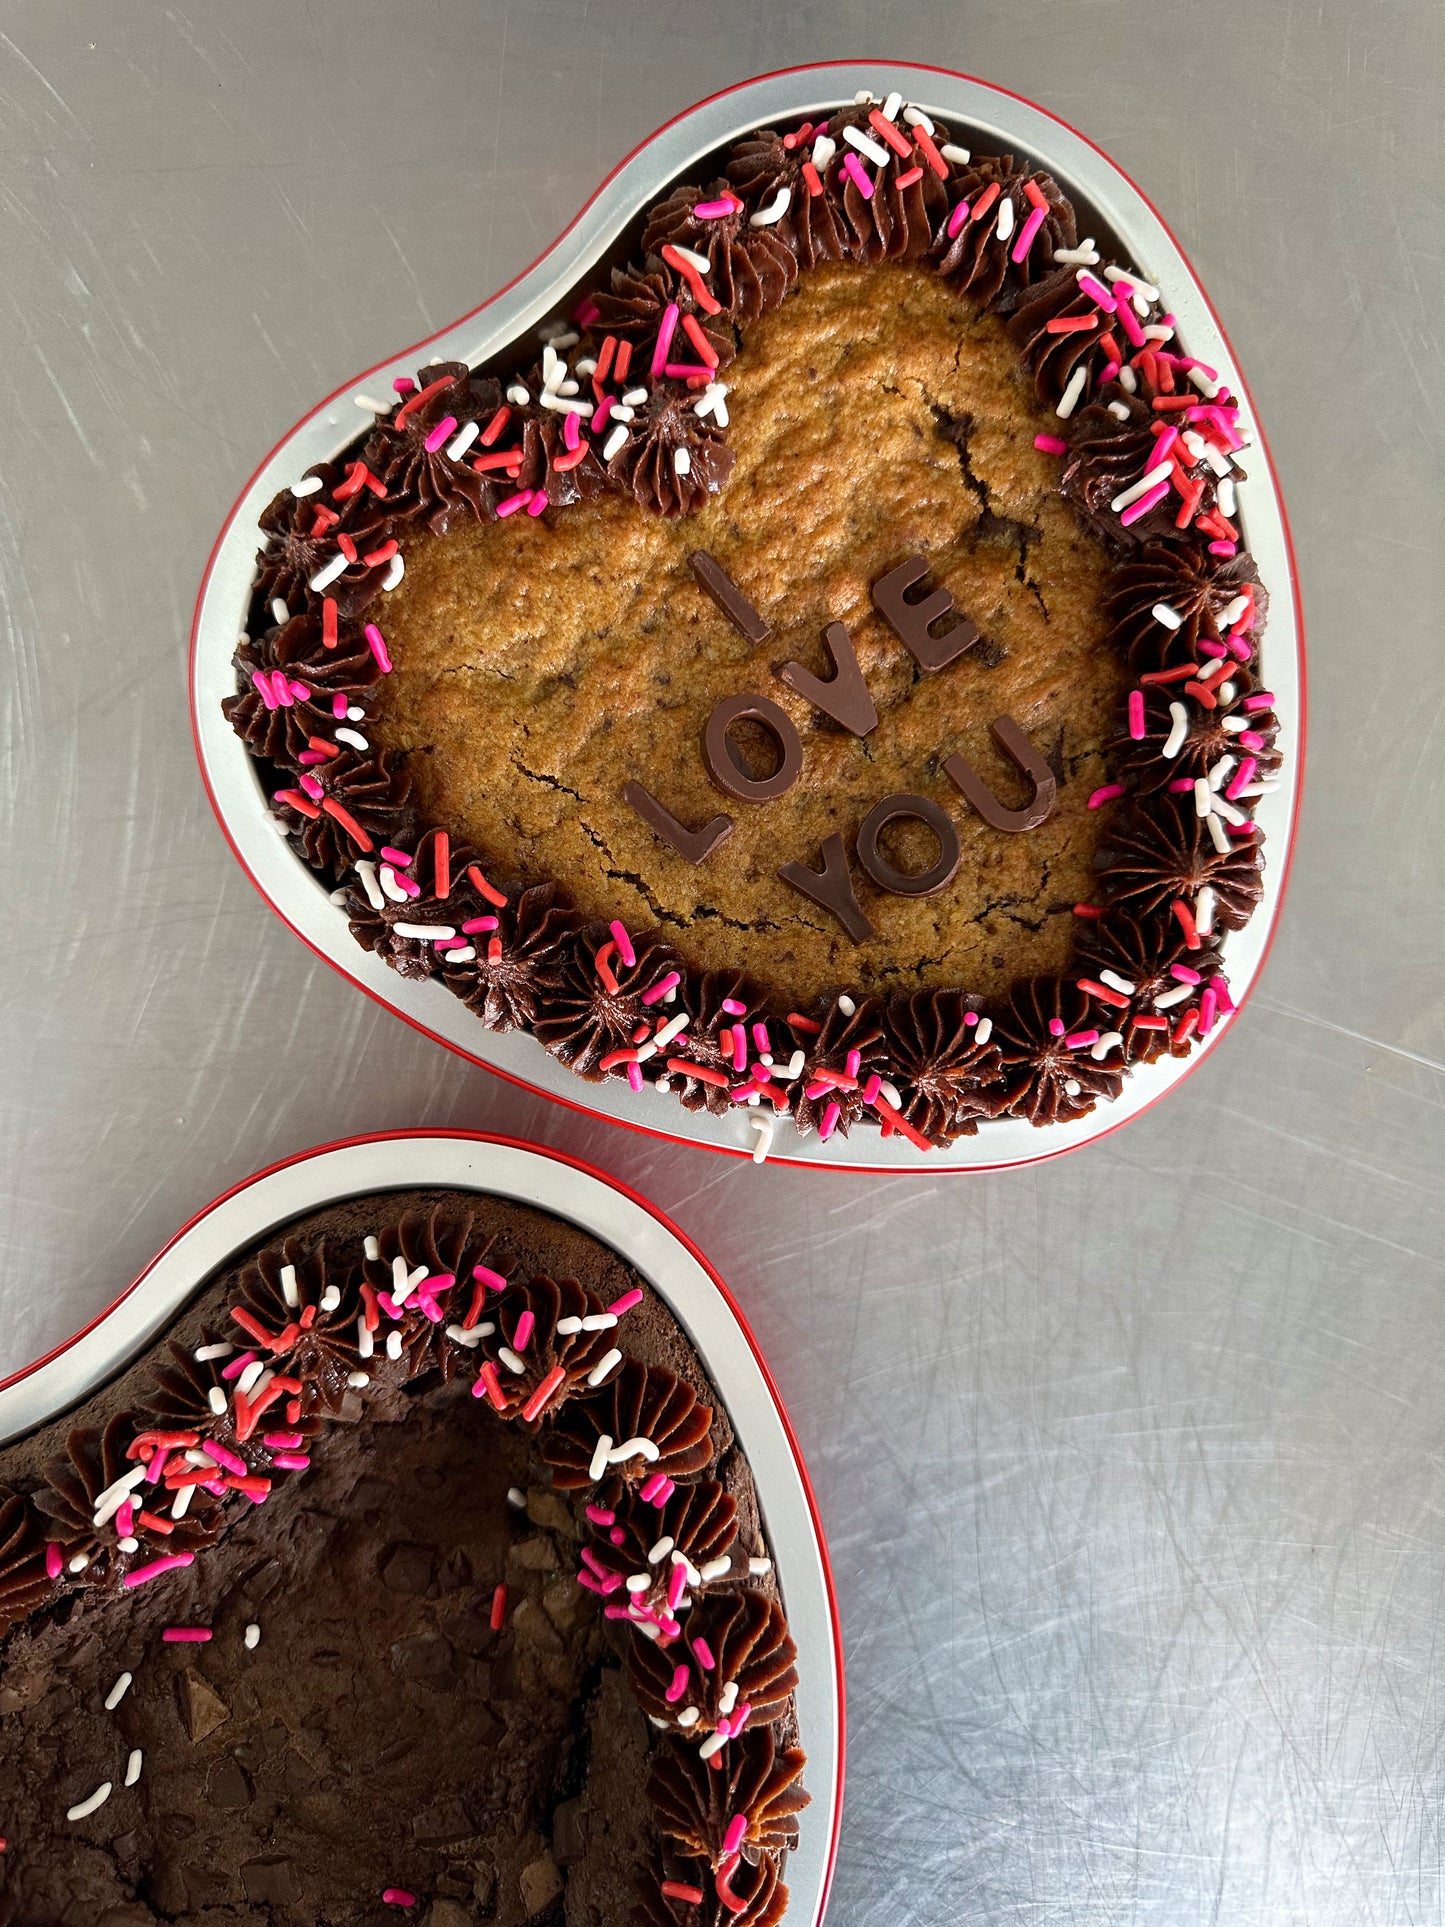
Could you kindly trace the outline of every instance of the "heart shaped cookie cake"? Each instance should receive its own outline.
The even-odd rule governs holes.
[[[750,1107],[763,1154],[780,1119],[826,1138],[867,1122],[929,1148],[1006,1114],[1048,1126],[1115,1096],[1132,1064],[1188,1049],[1232,1009],[1221,939],[1249,919],[1264,889],[1254,800],[1275,783],[1277,720],[1256,664],[1268,599],[1240,536],[1236,496],[1248,434],[1237,398],[1179,340],[1161,294],[1131,266],[1106,261],[1047,172],[958,147],[946,129],[895,96],[737,142],[708,186],[678,185],[641,222],[634,251],[499,368],[434,363],[402,382],[357,447],[302,477],[271,504],[229,719],[261,764],[276,823],[335,891],[356,938],[408,977],[437,977],[490,1027],[524,1027],[577,1074],[669,1089],[689,1108]]]
[[[750,1468],[691,1344],[661,1300],[610,1249],[539,1211],[473,1194],[426,1192],[358,1199],[305,1220],[216,1279],[149,1353],[81,1409],[0,1452],[0,1921],[8,1927],[347,1922],[637,1923],[639,1927],[773,1927],[787,1911],[783,1866],[806,1801],[793,1700],[796,1654],[767,1552]]]

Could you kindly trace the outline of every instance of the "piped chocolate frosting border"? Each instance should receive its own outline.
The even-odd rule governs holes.
[[[766,129],[739,140],[710,187],[676,186],[645,218],[639,252],[549,331],[539,362],[508,383],[449,362],[421,368],[349,456],[316,466],[272,502],[228,719],[261,765],[275,820],[347,912],[354,938],[407,978],[438,978],[492,1029],[525,1028],[577,1075],[672,1091],[689,1110],[749,1108],[760,1162],[781,1117],[826,1139],[868,1120],[926,1150],[1007,1115],[1042,1125],[1079,1118],[1116,1094],[1133,1066],[1188,1051],[1233,1010],[1221,940],[1251,917],[1263,894],[1262,838],[1253,809],[1279,773],[1278,722],[1257,662],[1269,599],[1238,528],[1236,492],[1249,431],[1218,373],[1183,351],[1159,290],[1079,237],[1074,208],[1047,172],[957,147],[946,128],[892,94],[781,133]],[[923,261],[1003,323],[1058,427],[1035,444],[1059,462],[1058,489],[1117,562],[1108,592],[1109,639],[1134,677],[1092,808],[1109,811],[1095,902],[1078,904],[1073,964],[1061,978],[1025,978],[994,1006],[958,987],[876,997],[848,991],[782,1010],[736,972],[692,970],[659,933],[583,922],[557,882],[524,874],[513,851],[471,849],[445,826],[419,821],[402,759],[369,745],[364,726],[389,659],[380,623],[385,595],[405,573],[404,536],[419,523],[439,536],[468,519],[553,514],[603,491],[628,492],[647,511],[684,516],[722,486],[730,470],[726,371],[749,324],[776,307],[815,263]],[[694,839],[727,834],[722,815]]]
[[[551,1484],[572,1508],[582,1540],[576,1580],[607,1618],[630,1631],[625,1666],[634,1698],[656,1732],[645,1789],[655,1823],[655,1864],[641,1872],[636,1920],[644,1927],[777,1927],[787,1910],[784,1858],[797,1841],[805,1754],[796,1741],[796,1651],[764,1545],[745,1546],[737,1478],[751,1479],[735,1451],[721,1458],[714,1412],[682,1375],[628,1350],[627,1317],[649,1302],[705,1377],[706,1368],[659,1300],[637,1284],[608,1301],[574,1278],[536,1273],[519,1260],[514,1233],[487,1229],[461,1196],[402,1212],[384,1195],[375,1200],[375,1232],[347,1242],[299,1227],[258,1250],[238,1269],[234,1302],[183,1345],[162,1339],[128,1381],[129,1402],[98,1426],[76,1425],[43,1477],[16,1491],[0,1482],[0,1641],[80,1592],[120,1596],[192,1564],[277,1487],[302,1477],[336,1421],[355,1421],[378,1372],[390,1387],[473,1375],[472,1392],[502,1423],[523,1427]],[[493,1631],[506,1621],[507,1587],[489,1596]],[[85,1819],[105,1802],[109,1784],[68,1817]]]

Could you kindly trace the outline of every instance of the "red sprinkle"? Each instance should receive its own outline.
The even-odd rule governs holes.
[[[912,151],[909,141],[893,123],[887,120],[880,110],[874,109],[869,113],[869,123],[886,143],[901,157],[907,159]]]
[[[801,171],[809,193],[810,197],[817,197],[823,193],[823,183],[813,163],[809,160],[803,163]]]
[[[1174,899],[1171,904],[1171,912],[1178,922],[1184,935],[1187,949],[1193,951],[1201,948],[1201,941],[1193,915],[1188,905],[1181,899]]]
[[[476,889],[484,899],[496,907],[504,907],[507,901],[507,897],[489,883],[477,865],[473,864],[468,866],[467,874]]]
[[[495,1367],[488,1361],[482,1364],[478,1378],[472,1389],[474,1397],[486,1396],[495,1409],[505,1415],[506,1409],[506,1400],[497,1378]]]
[[[490,1626],[493,1631],[501,1630],[505,1621],[508,1598],[508,1589],[506,1583],[500,1583],[495,1587],[490,1612]]]
[[[900,189],[906,188],[921,179],[923,175],[923,170],[921,166],[916,165],[895,177],[895,186]]]
[[[701,1905],[705,1898],[704,1890],[685,1883],[673,1880],[666,1880],[661,1883],[660,1891],[664,1897],[680,1900],[689,1905]]]
[[[948,176],[948,165],[944,160],[933,140],[922,127],[918,126],[913,129],[914,144],[925,156],[929,165],[940,178],[946,180]]]
[[[816,1021],[797,1013],[789,1013],[784,1020],[790,1027],[811,1035],[821,1034],[822,1024]]]
[[[537,1418],[553,1394],[563,1382],[565,1375],[564,1368],[559,1365],[552,1367],[522,1408],[522,1418],[529,1422]]]
[[[719,363],[718,353],[709,340],[696,317],[691,314],[686,314],[681,317],[681,326],[702,361],[711,369],[715,369]]]
[[[1087,994],[1115,1008],[1123,1009],[1128,1007],[1129,998],[1094,980],[1079,979],[1076,986]]]

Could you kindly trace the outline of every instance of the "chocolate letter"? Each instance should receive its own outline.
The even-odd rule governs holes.
[[[930,567],[923,556],[913,556],[873,584],[871,593],[874,604],[924,671],[933,674],[946,666],[979,641],[979,630],[964,616],[939,638],[929,635],[930,626],[954,609],[953,594],[942,588],[913,602],[905,600],[905,591],[927,575]]]
[[[720,813],[696,831],[690,831],[639,783],[629,780],[623,787],[623,797],[655,834],[692,864],[701,864],[731,833],[735,825],[731,816]]]
[[[951,755],[944,763],[944,770],[982,818],[994,829],[1016,833],[1038,828],[1055,808],[1057,787],[1053,772],[1013,719],[1006,715],[996,718],[989,728],[998,746],[1035,785],[1031,803],[1018,811],[1004,807],[974,767],[960,754]]]
[[[873,934],[873,927],[860,908],[852,883],[843,838],[835,833],[825,838],[821,846],[822,870],[816,871],[795,861],[781,867],[777,873],[780,879],[835,916],[853,941],[861,942]]]
[[[922,898],[940,892],[954,876],[961,859],[961,845],[953,822],[942,808],[928,799],[914,793],[896,793],[883,799],[869,811],[858,831],[856,851],[859,863],[880,887],[897,895]],[[940,845],[939,857],[928,869],[915,873],[900,871],[881,852],[879,837],[886,824],[901,818],[913,818],[923,822],[932,830]]]
[[[753,691],[719,701],[708,718],[703,735],[703,754],[712,779],[723,792],[741,801],[762,802],[779,798],[792,786],[802,767],[802,745],[796,729],[784,711],[771,700]],[[754,778],[738,760],[729,739],[729,731],[738,721],[753,720],[772,737],[780,757],[778,768],[768,777]]]
[[[751,642],[758,643],[766,639],[771,632],[770,626],[759,614],[714,558],[705,552],[693,552],[689,557],[690,566],[700,586],[726,617]]]
[[[878,714],[857,659],[856,651],[847,629],[840,622],[832,622],[823,633],[823,640],[835,672],[830,680],[821,679],[795,661],[787,662],[777,673],[782,681],[853,734],[863,737],[877,726]]]

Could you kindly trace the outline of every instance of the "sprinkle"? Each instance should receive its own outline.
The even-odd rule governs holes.
[[[162,1557],[146,1565],[134,1569],[123,1576],[122,1585],[129,1590],[171,1571],[192,1565],[195,1555],[188,1551]]]
[[[1039,231],[1047,217],[1047,206],[1036,206],[1024,222],[1010,257],[1014,263],[1020,263],[1025,260]]]
[[[610,1435],[603,1433],[599,1435],[589,1467],[589,1480],[594,1482],[601,1477],[609,1459],[613,1442]]]
[[[508,1589],[506,1583],[499,1583],[494,1590],[490,1612],[490,1626],[493,1631],[500,1631],[505,1622],[508,1598]]]
[[[106,1780],[85,1800],[67,1810],[66,1819],[72,1822],[87,1818],[101,1807],[109,1797],[112,1790],[112,1783]]]
[[[1087,798],[1087,807],[1091,810],[1095,810],[1104,804],[1126,794],[1122,783],[1115,782],[1099,787]]]
[[[1184,934],[1187,948],[1192,951],[1200,948],[1200,931],[1203,926],[1198,922],[1182,899],[1176,899],[1171,902],[1171,912],[1179,923]]]
[[[133,1676],[128,1670],[121,1673],[104,1702],[104,1708],[107,1712],[114,1711],[119,1705],[132,1684]]]
[[[1044,433],[1039,433],[1034,438],[1034,444],[1035,448],[1047,454],[1054,455],[1064,455],[1067,451],[1068,444],[1059,437]]]
[[[616,1348],[609,1350],[588,1375],[587,1382],[590,1388],[599,1387],[622,1360],[622,1353]],[[529,1416],[525,1411],[523,1416]]]
[[[1119,513],[1149,494],[1162,482],[1166,482],[1172,471],[1168,462],[1157,463],[1147,471],[1139,481],[1112,498],[1109,506],[1115,513]]]
[[[129,1752],[123,1785],[128,1788],[134,1786],[140,1779],[143,1761],[143,1751],[139,1748],[135,1748]]]
[[[668,992],[675,989],[681,982],[680,972],[670,971],[651,988],[642,994],[641,1001],[644,1005],[651,1006],[662,1000]]]
[[[874,186],[855,153],[850,152],[843,157],[842,168],[858,191],[865,198],[871,198]],[[852,129],[845,129],[845,135],[857,132]]]
[[[881,167],[887,166],[891,158],[888,148],[870,137],[857,127],[849,125],[843,128],[842,137],[849,145]],[[909,151],[907,142],[895,132],[891,137],[901,145],[901,150],[905,156]],[[879,117],[875,114],[869,117],[876,126]],[[846,168],[847,162],[846,155],[843,162]]]
[[[1073,413],[1083,392],[1087,376],[1087,366],[1081,363],[1074,371],[1055,410],[1056,416],[1061,419],[1068,419]]]
[[[565,1378],[565,1370],[559,1365],[554,1365],[540,1382],[522,1408],[522,1418],[529,1423],[538,1417],[555,1391],[560,1387]]]
[[[1130,738],[1135,741],[1142,741],[1146,734],[1145,700],[1142,690],[1137,688],[1129,692],[1128,701],[1128,723]]]
[[[310,579],[309,586],[312,591],[319,594],[329,587],[350,565],[347,557],[339,552],[330,562],[325,565]]]
[[[755,1142],[750,1155],[752,1163],[759,1164],[764,1163],[773,1146],[775,1127],[774,1120],[768,1116],[759,1114],[751,1116],[748,1121],[750,1129],[755,1133]]]
[[[962,200],[954,207],[947,224],[947,233],[950,238],[954,238],[965,224],[968,219],[970,210],[968,200]]]

